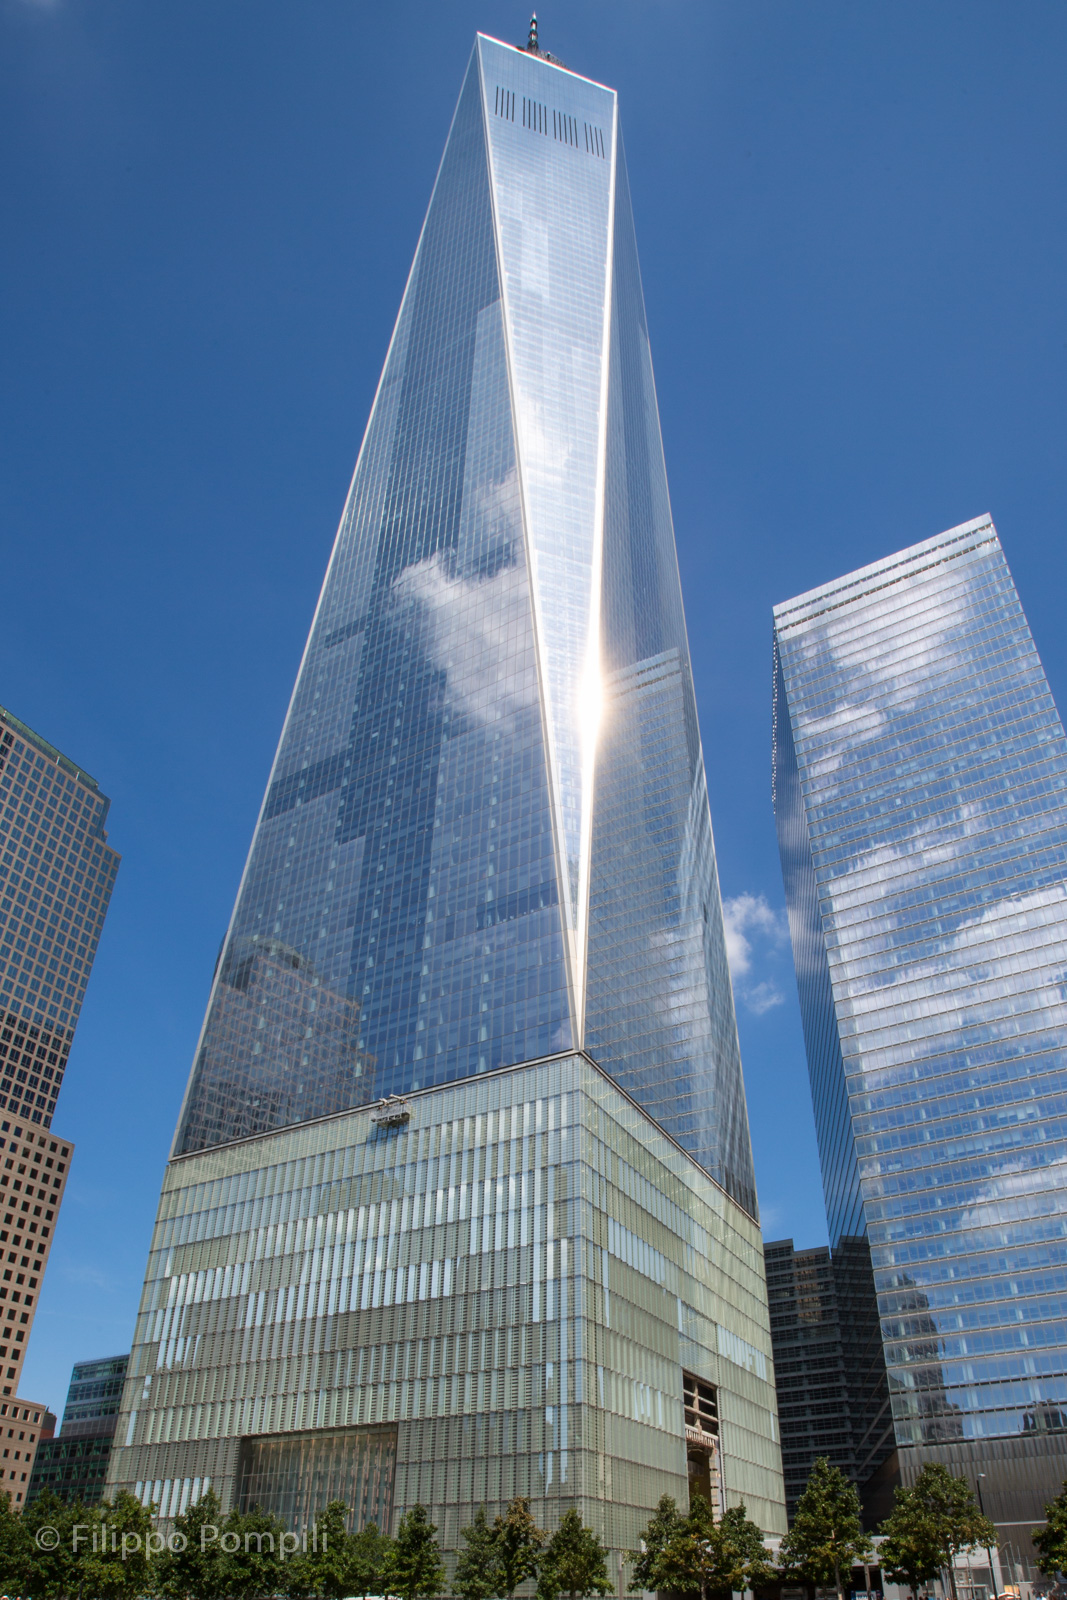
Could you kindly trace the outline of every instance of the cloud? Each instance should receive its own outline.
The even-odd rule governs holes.
[[[747,976],[751,968],[752,944],[749,935],[762,935],[776,945],[783,943],[788,931],[784,911],[775,911],[763,896],[744,893],[723,902],[723,914],[728,958],[732,976],[735,980]]]
[[[772,981],[764,981],[743,992],[742,999],[747,1009],[757,1015],[761,1015],[783,1003],[785,997]]]
[[[723,901],[723,916],[727,955],[736,996],[754,1015],[762,1015],[784,1002],[784,997],[773,980],[765,979],[751,983],[747,981],[752,973],[756,945],[764,956],[778,950],[788,938],[788,927],[784,911],[773,908],[763,895],[743,894]]]
[[[410,604],[421,613],[427,632],[428,652],[435,665],[446,675],[448,699],[477,724],[503,723],[506,729],[539,702],[530,613],[529,587],[524,567],[508,562],[491,575],[470,577],[456,571],[446,554],[439,553],[403,571],[392,585],[395,601]]]
[[[1023,1228],[1036,1218],[1063,1214],[1067,1161],[1062,1156],[1043,1165],[1026,1165],[1021,1159],[1007,1162],[989,1176],[978,1190],[973,1202],[962,1214],[960,1226],[962,1232],[975,1232],[983,1236],[984,1247],[988,1249],[989,1230],[995,1230],[993,1236],[1001,1246],[1018,1242]]]

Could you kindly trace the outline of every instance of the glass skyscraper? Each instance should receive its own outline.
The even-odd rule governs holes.
[[[661,1492],[684,1495],[689,1470],[775,1528],[783,1524],[769,1335],[749,1136],[703,767],[616,96],[543,55],[478,37],[454,117],[216,975],[164,1189],[110,1476],[173,1515],[210,1479],[223,1493],[305,1517],[325,1484],[381,1520],[422,1498],[452,1545],[476,1506],[527,1493],[551,1526],[562,1505],[579,1505],[617,1552],[631,1546]],[[717,1422],[686,1444],[682,1370],[708,1390]]]
[[[95,1504],[101,1499],[129,1358],[127,1354],[74,1364],[58,1437],[42,1439],[38,1446],[26,1496],[27,1504],[48,1490],[67,1503]]]
[[[986,1510],[1020,1545],[1067,1472],[1067,741],[994,527],[981,517],[775,608],[775,804],[831,1238],[867,1238],[872,1255],[901,1472],[907,1482],[926,1460],[940,1460],[981,1483]]]

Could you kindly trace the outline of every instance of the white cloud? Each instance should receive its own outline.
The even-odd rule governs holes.
[[[766,980],[743,992],[742,999],[747,1009],[757,1015],[762,1015],[783,1003],[785,997],[773,982]]]
[[[747,976],[751,968],[752,946],[750,935],[764,936],[779,945],[788,933],[784,911],[775,911],[763,896],[744,893],[723,901],[723,914],[728,958],[732,976],[735,980]]]
[[[773,908],[763,895],[744,893],[723,901],[723,915],[727,955],[736,996],[753,1014],[762,1015],[783,1002],[784,997],[773,980],[765,979],[752,983],[747,981],[751,975],[757,946],[764,957],[780,948],[789,936],[785,912]]]
[[[1007,1243],[1013,1240],[1019,1224],[1034,1218],[1064,1212],[1067,1196],[1067,1163],[1062,1157],[1045,1165],[1026,1166],[1021,1160],[1007,1162],[991,1175],[978,1191],[971,1206],[963,1212],[960,1224],[961,1231],[983,1233],[988,1249],[988,1229],[996,1229],[998,1242]]]
[[[492,576],[470,577],[454,571],[441,552],[404,570],[392,585],[396,602],[412,604],[420,611],[428,630],[428,649],[434,664],[446,674],[449,699],[477,723],[508,722],[537,704],[538,693],[530,617],[529,586],[524,568],[514,564],[502,565]]]

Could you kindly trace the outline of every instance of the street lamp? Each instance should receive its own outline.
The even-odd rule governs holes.
[[[992,1600],[997,1600],[996,1590],[997,1586],[991,1546],[986,1546],[986,1552],[989,1560],[990,1574],[990,1584],[992,1592]],[[986,1517],[981,1486],[981,1480],[986,1477],[986,1473],[978,1473],[976,1477],[976,1488],[980,1512],[983,1518]]]

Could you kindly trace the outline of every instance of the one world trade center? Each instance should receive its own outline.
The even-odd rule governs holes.
[[[452,122],[215,977],[160,1202],[109,1481],[175,1517],[211,1484],[227,1504],[258,1505],[302,1525],[333,1497],[383,1527],[421,1501],[451,1549],[476,1510],[526,1495],[546,1528],[575,1506],[620,1560],[663,1493],[705,1492],[717,1509],[742,1501],[769,1532],[785,1528],[767,1311],[748,1126],[699,733],[616,96],[538,50],[535,33],[524,50],[478,36]]]

